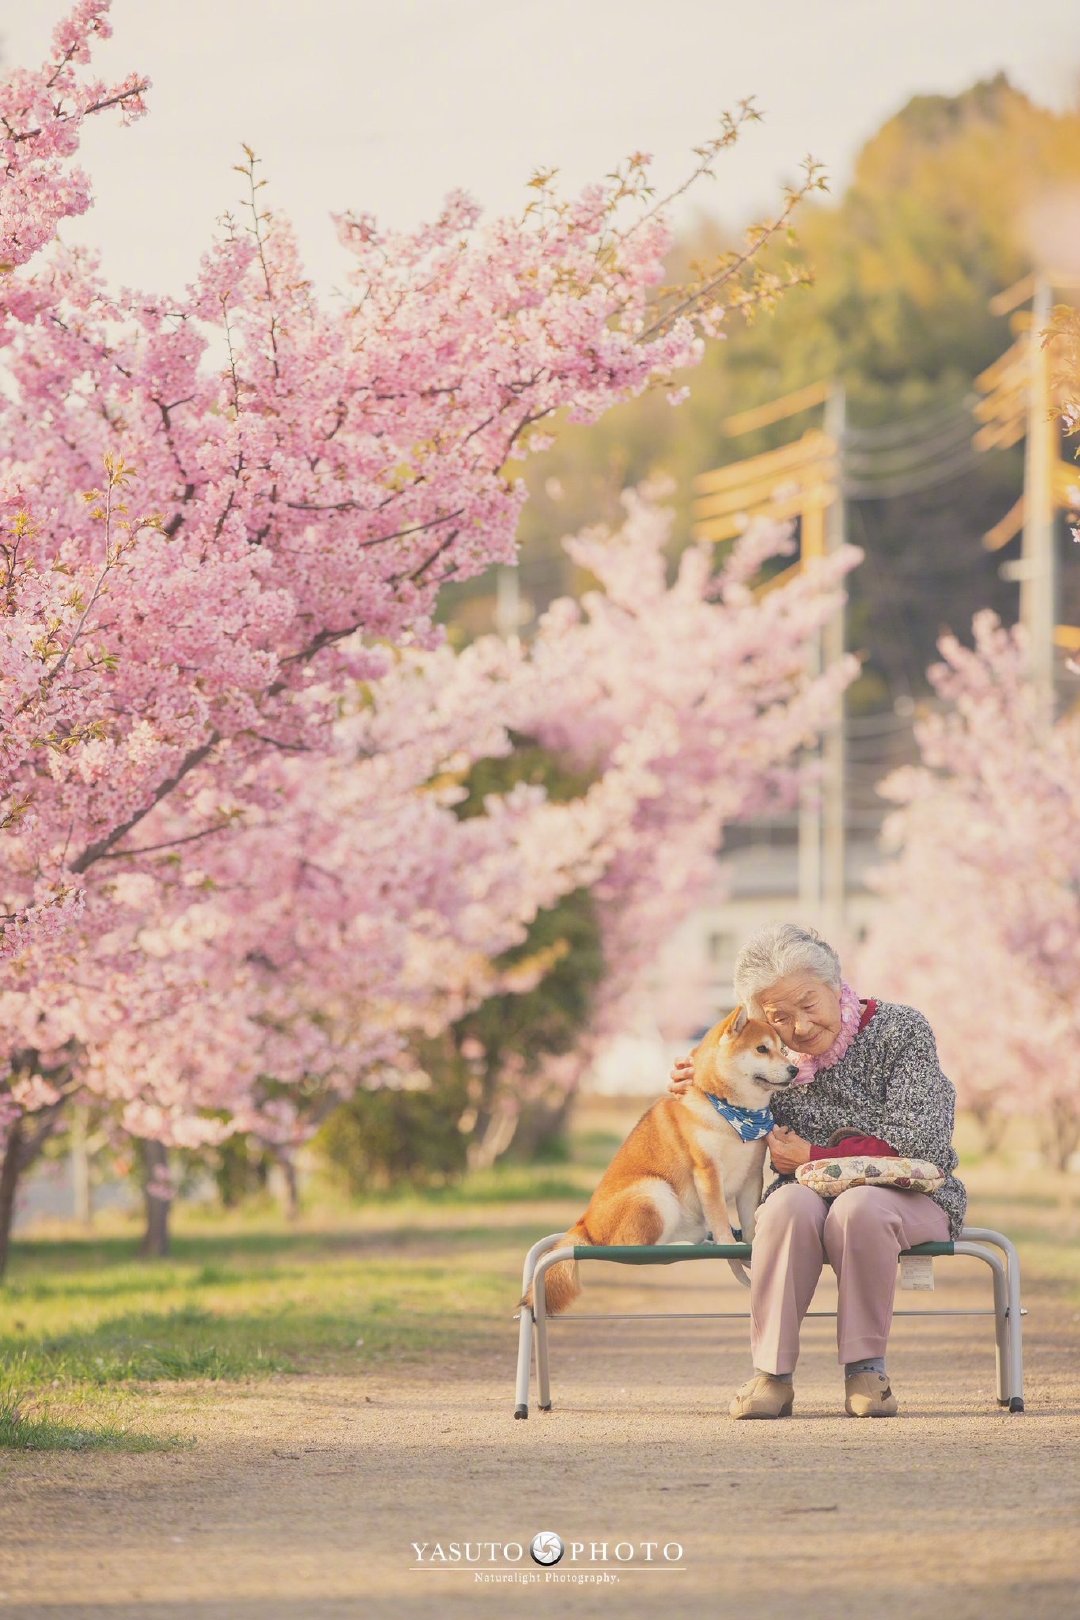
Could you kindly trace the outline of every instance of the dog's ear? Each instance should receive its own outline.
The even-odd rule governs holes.
[[[748,1020],[748,1016],[745,1007],[739,1004],[729,1012],[724,1019],[708,1033],[718,1040],[737,1034],[742,1030]]]
[[[738,1005],[719,1023],[713,1026],[702,1038],[690,1054],[694,1067],[694,1083],[703,1089],[707,1089],[713,1078],[713,1063],[717,1047],[723,1039],[740,1031],[749,1019],[745,1007]]]

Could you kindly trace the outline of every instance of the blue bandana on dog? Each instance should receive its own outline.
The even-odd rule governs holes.
[[[765,1137],[774,1127],[775,1121],[769,1105],[757,1110],[751,1109],[732,1103],[711,1093],[706,1093],[719,1114],[729,1121],[743,1141],[752,1141]]]

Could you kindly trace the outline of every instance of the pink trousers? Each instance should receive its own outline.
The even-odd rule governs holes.
[[[799,1331],[826,1258],[836,1273],[838,1286],[837,1343],[839,1363],[884,1355],[892,1319],[898,1252],[923,1242],[947,1240],[949,1232],[947,1212],[926,1194],[906,1189],[863,1186],[849,1188],[830,1201],[796,1182],[772,1193],[758,1209],[751,1267],[751,1347],[754,1367],[772,1373],[793,1371],[799,1354]]]

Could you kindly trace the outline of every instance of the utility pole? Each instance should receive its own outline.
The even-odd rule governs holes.
[[[845,705],[842,693],[838,698],[820,745],[804,751],[804,762],[819,761],[823,767],[821,783],[805,785],[800,794],[798,818],[798,869],[800,906],[804,914],[821,919],[826,929],[840,932],[846,912],[846,845],[845,800],[846,753],[844,729]],[[801,515],[801,562],[830,555],[845,542],[842,450],[846,419],[846,400],[843,388],[835,383],[826,396],[824,427],[830,456],[836,456],[836,469],[831,486],[820,491],[818,501],[810,498]],[[809,671],[813,677],[832,667],[844,654],[846,616],[842,605],[822,629],[810,651]]]
[[[840,934],[846,919],[846,703],[844,691],[837,695],[834,715],[824,735],[823,752],[825,769],[824,796],[823,897],[827,928]],[[831,556],[845,544],[846,520],[844,489],[844,439],[846,427],[846,398],[843,386],[833,385],[825,409],[825,431],[835,444],[838,466],[835,497],[826,511],[826,550]],[[844,602],[823,628],[824,668],[831,669],[844,658],[846,634],[846,606]]]
[[[1076,270],[1055,269],[1028,275],[989,300],[993,315],[1012,314],[1012,328],[1018,335],[1009,349],[974,381],[983,396],[974,413],[982,425],[972,439],[976,450],[1004,449],[1025,439],[1024,489],[1012,508],[982,537],[989,550],[999,550],[1021,532],[1021,556],[1001,562],[999,576],[1020,585],[1019,619],[1028,637],[1031,677],[1043,723],[1051,724],[1056,716],[1055,655],[1057,647],[1074,656],[1080,648],[1080,625],[1057,624],[1059,559],[1055,517],[1057,510],[1073,508],[1072,488],[1076,481],[1072,463],[1062,461],[1058,418],[1051,413],[1053,399],[1048,352],[1041,338],[1051,318],[1053,289],[1080,287]],[[1031,311],[1022,314],[1017,306],[1031,302]]]
[[[1029,375],[1024,480],[1024,513],[1020,565],[1016,571],[1020,588],[1020,618],[1029,638],[1032,678],[1045,719],[1052,720],[1054,711],[1054,667],[1057,594],[1055,530],[1054,467],[1057,457],[1055,424],[1050,417],[1049,357],[1041,338],[1051,316],[1051,286],[1041,274],[1034,282],[1029,340]]]
[[[507,639],[518,631],[521,621],[521,600],[519,566],[501,565],[496,570],[496,595],[494,617],[495,630],[500,637]]]
[[[798,886],[800,910],[804,918],[819,919],[823,902],[822,829],[822,783],[805,781],[800,784],[798,810]],[[805,564],[825,554],[825,517],[823,508],[815,502],[803,508],[800,519],[800,564]],[[814,637],[807,654],[808,672],[813,679],[823,671],[824,635],[819,631]],[[821,754],[817,744],[810,744],[802,753],[802,767],[820,761]]]
[[[719,543],[736,537],[750,514],[761,513],[780,521],[799,518],[799,560],[755,588],[759,596],[799,573],[808,563],[823,558],[843,544],[845,532],[841,456],[845,427],[845,395],[838,383],[820,382],[727,419],[722,426],[729,437],[751,432],[824,404],[824,426],[778,448],[695,476],[694,538]],[[798,895],[803,914],[836,928],[843,924],[846,907],[846,869],[844,700],[840,697],[825,729],[823,741],[803,748],[799,764],[822,763],[822,782],[800,786],[798,809]],[[808,674],[815,678],[844,655],[845,619],[843,606],[812,640],[807,653]]]

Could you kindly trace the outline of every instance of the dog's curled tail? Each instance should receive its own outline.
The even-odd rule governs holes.
[[[555,1263],[545,1274],[545,1300],[547,1315],[554,1315],[563,1312],[577,1299],[581,1292],[578,1263],[572,1259]],[[583,1221],[579,1220],[560,1239],[555,1248],[590,1241]],[[531,1283],[518,1304],[534,1310],[534,1291]]]

